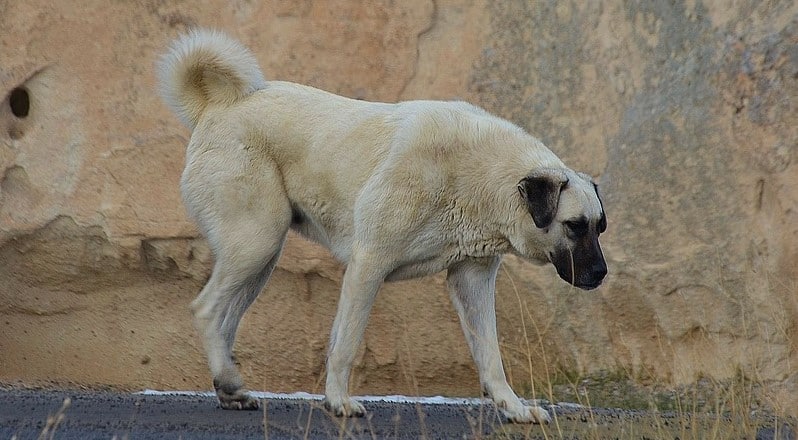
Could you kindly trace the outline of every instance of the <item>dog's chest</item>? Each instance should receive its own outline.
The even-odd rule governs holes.
[[[505,240],[497,238],[493,239],[483,239],[478,240],[453,242],[447,245],[440,245],[435,249],[429,249],[425,255],[417,257],[396,268],[386,277],[386,281],[392,281],[416,278],[435,274],[443,271],[457,263],[470,259],[490,258],[507,252],[508,245]]]
[[[416,261],[402,265],[395,269],[386,277],[385,281],[394,281],[418,278],[438,273],[446,269],[461,259],[461,258],[455,255],[448,255],[443,257],[439,257]]]

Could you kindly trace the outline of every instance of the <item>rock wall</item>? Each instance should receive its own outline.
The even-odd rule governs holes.
[[[788,411],[797,414],[798,226],[798,6],[790,1],[585,2],[569,1],[499,2],[424,0],[359,2],[302,0],[135,2],[0,2],[0,333],[0,381],[34,383],[50,381],[132,388],[209,389],[209,377],[186,306],[208,277],[212,257],[181,206],[178,185],[188,133],[154,95],[153,62],[170,40],[193,25],[223,29],[253,48],[268,78],[300,82],[348,96],[371,100],[467,99],[530,130],[574,167],[598,177],[611,226],[602,240],[611,269],[607,283],[595,292],[576,291],[560,281],[552,268],[538,268],[508,256],[500,274],[497,312],[507,371],[519,391],[558,377],[607,370],[670,383],[688,383],[702,376],[724,378],[739,373],[779,383],[773,398]],[[242,323],[236,353],[251,388],[285,391],[321,389],[325,348],[343,269],[321,248],[292,235],[275,276]],[[478,380],[440,276],[386,285],[377,301],[353,377],[355,393],[478,394]]]

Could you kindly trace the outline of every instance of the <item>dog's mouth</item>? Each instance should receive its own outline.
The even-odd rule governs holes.
[[[600,279],[599,281],[588,283],[575,283],[574,286],[583,290],[593,290],[597,288],[603,283]]]
[[[597,288],[602,284],[604,276],[602,274],[601,278],[593,277],[574,277],[571,273],[570,266],[566,266],[562,264],[559,265],[555,263],[555,259],[553,254],[549,252],[549,260],[555,268],[561,279],[578,288],[584,290],[593,290]],[[584,280],[583,278],[589,278],[588,280]]]
[[[560,277],[569,284],[586,291],[593,290],[599,287],[602,283],[603,279],[585,281],[579,280],[575,280],[565,274],[559,273]]]

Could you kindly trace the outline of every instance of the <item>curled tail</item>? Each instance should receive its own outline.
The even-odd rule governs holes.
[[[162,56],[158,64],[159,91],[164,100],[189,128],[194,129],[208,105],[229,105],[265,86],[265,81],[254,55],[240,43],[220,32],[207,30],[195,30],[180,37],[171,44],[167,53]]]

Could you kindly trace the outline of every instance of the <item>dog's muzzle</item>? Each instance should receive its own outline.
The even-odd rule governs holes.
[[[592,290],[600,286],[607,273],[607,267],[605,262],[603,258],[590,270],[590,274],[586,282],[575,282],[574,284],[575,286],[584,290]]]
[[[607,265],[600,248],[597,244],[594,249],[590,249],[582,252],[578,249],[573,252],[567,249],[562,249],[550,254],[550,260],[555,267],[559,276],[565,281],[583,290],[592,290],[600,286],[608,272]]]

